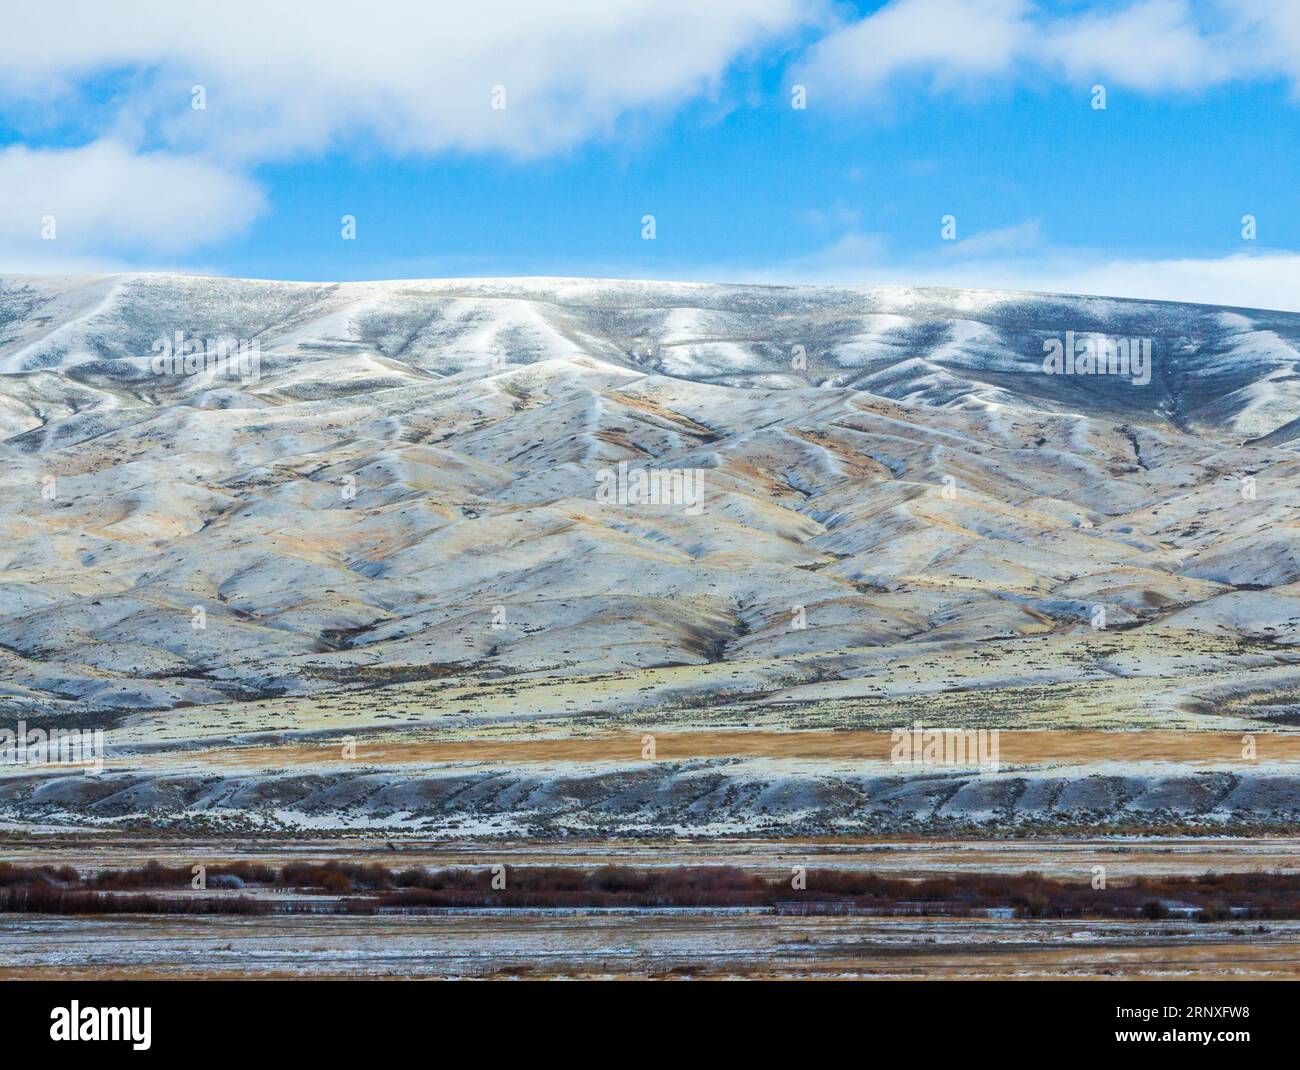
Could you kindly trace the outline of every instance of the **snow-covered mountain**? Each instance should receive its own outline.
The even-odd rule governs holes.
[[[7,277],[0,285],[0,428],[5,506],[0,517],[0,702],[11,711],[135,711],[277,694],[336,692],[450,674],[589,673],[859,649],[1086,632],[1099,605],[1111,627],[1157,624],[1285,645],[1300,637],[1300,530],[1294,522],[1300,467],[1291,442],[1300,432],[1300,315],[1201,306],[985,291],[768,287],[556,279],[314,284],[142,275],[95,278]],[[1066,334],[1149,341],[1149,375],[1046,374],[1044,356]],[[598,486],[619,465],[700,472],[702,509],[603,502]],[[158,365],[184,339],[241,341],[256,363]]]

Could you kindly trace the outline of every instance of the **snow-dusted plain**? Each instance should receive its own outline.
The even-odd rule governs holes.
[[[988,291],[766,287],[554,279],[311,284],[141,274],[95,278],[6,277],[0,288],[0,721],[108,726],[112,763],[102,779],[26,768],[0,781],[0,803],[10,816],[192,821],[203,815],[316,826],[376,821],[461,831],[858,831],[933,821],[1199,821],[1264,825],[1300,822],[1300,781],[1283,762],[1052,764],[980,777],[969,771],[855,767],[820,759],[708,758],[625,765],[365,764],[365,741],[626,733],[741,727],[886,729],[900,725],[1278,731],[1300,722],[1300,315],[1241,309]],[[1045,374],[1043,346],[1068,335],[1150,340],[1150,376]],[[698,473],[702,509],[602,501],[601,479],[619,466]],[[179,337],[256,345],[256,367],[157,371],[158,343]],[[346,734],[363,740],[356,768],[281,772],[274,749],[290,740],[331,748]],[[209,753],[242,742],[265,746],[232,769]]]

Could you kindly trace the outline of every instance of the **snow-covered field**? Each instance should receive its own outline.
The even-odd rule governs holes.
[[[989,978],[1027,980],[1059,978],[1232,979],[1297,979],[1300,922],[1271,922],[1255,933],[1237,923],[996,920],[923,917],[811,917],[715,911],[661,913],[531,912],[489,913],[468,911],[447,915],[413,917],[121,917],[108,919],[0,916],[0,978],[179,978],[214,977],[539,978],[562,977],[858,978],[887,979]]]

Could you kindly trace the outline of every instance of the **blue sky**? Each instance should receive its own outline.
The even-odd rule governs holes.
[[[1096,247],[1117,255],[1214,257],[1242,251],[1241,216],[1249,211],[1261,218],[1265,244],[1300,248],[1295,178],[1300,175],[1300,148],[1284,87],[1223,88],[1196,99],[1170,101],[1111,96],[1105,113],[1091,110],[1087,88],[1001,94],[979,101],[927,99],[886,120],[791,110],[784,88],[765,85],[762,96],[717,119],[706,107],[687,108],[637,145],[592,144],[541,160],[514,161],[490,154],[395,160],[382,155],[360,160],[339,154],[258,171],[273,207],[246,235],[219,250],[223,271],[352,279],[392,273],[502,274],[739,272],[817,256],[851,233],[873,236],[895,260],[924,262],[949,253],[940,235],[942,215],[956,215],[958,238],[1034,224],[1024,242]],[[341,207],[359,220],[355,244],[338,240]],[[656,240],[641,239],[641,216],[656,216]]]
[[[0,270],[37,271],[171,269],[276,278],[325,279],[544,274],[778,282],[924,283],[1035,288],[1300,308],[1299,138],[1300,5],[1264,0],[1139,0],[1135,3],[1030,3],[1026,0],[909,0],[841,6],[795,0],[736,0],[702,16],[690,2],[561,3],[541,22],[529,5],[373,4],[378,17],[360,21],[352,4],[312,6],[313,31],[241,0],[213,13],[204,36],[160,6],[128,0],[109,17],[78,0],[58,0],[22,11],[0,66]],[[956,241],[941,239],[942,216],[956,217]],[[356,217],[356,240],[340,237],[342,215]],[[805,86],[807,108],[791,108],[792,86]],[[1242,216],[1257,218],[1257,238],[1243,240]],[[655,216],[655,240],[642,239],[643,215]],[[494,86],[504,87],[505,109],[489,106]],[[194,85],[203,85],[206,108],[193,109]],[[1105,109],[1093,107],[1095,85],[1105,86]],[[40,232],[48,215],[57,223],[53,241]]]

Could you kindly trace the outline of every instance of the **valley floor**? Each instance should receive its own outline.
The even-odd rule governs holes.
[[[461,909],[419,915],[103,916],[0,914],[0,979],[222,978],[695,978],[1300,979],[1300,921],[1198,921],[1188,916],[1154,920],[849,915],[803,916],[760,909]],[[408,867],[735,865],[769,877],[789,873],[793,866],[858,869],[896,877],[1037,873],[1084,882],[1102,865],[1110,881],[1208,873],[1300,873],[1300,840],[1287,837],[1054,838],[1038,840],[923,840],[531,841],[461,842],[364,836],[262,839],[188,839],[164,834],[78,833],[11,833],[0,839],[0,857],[17,864],[127,869],[155,859],[167,865],[336,860]]]
[[[507,915],[465,911],[449,915],[418,917],[146,917],[86,918],[11,916],[0,918],[0,979],[429,978],[578,978],[1071,979],[1300,979],[1300,922],[1233,923],[1004,920],[939,918],[794,917],[728,912],[602,914],[512,911]]]

